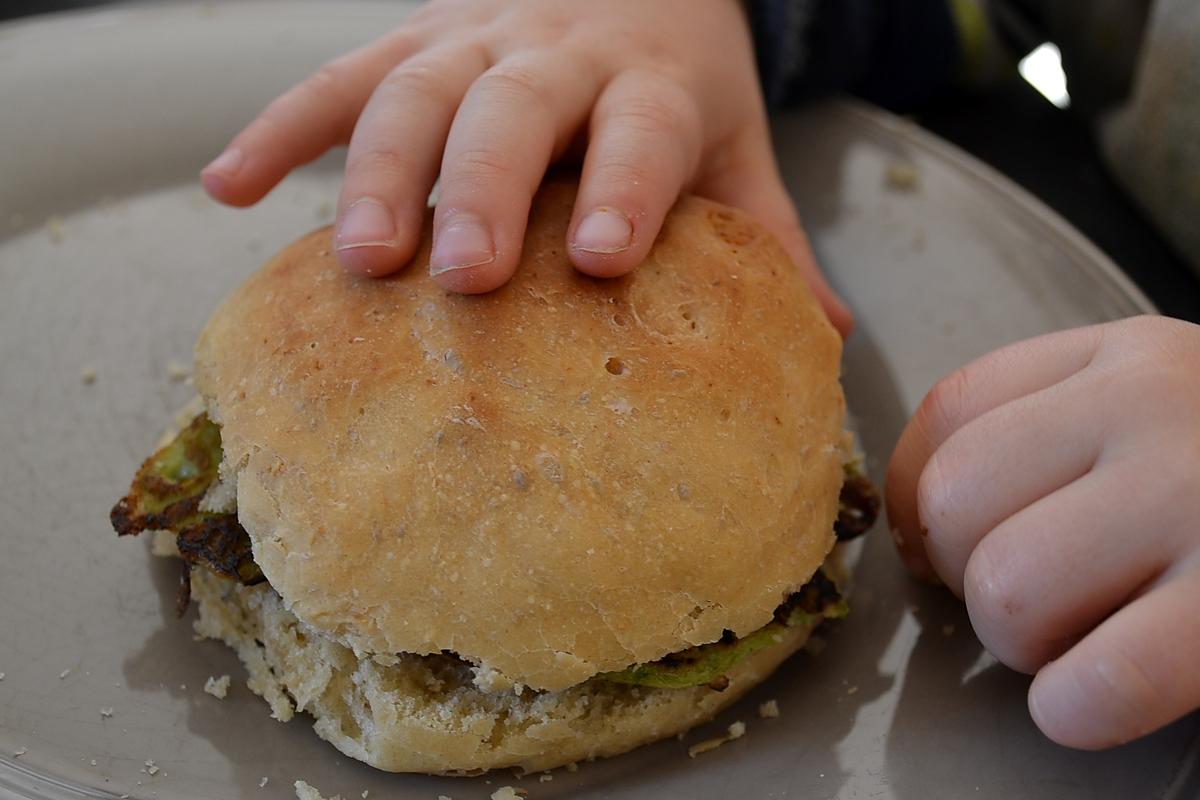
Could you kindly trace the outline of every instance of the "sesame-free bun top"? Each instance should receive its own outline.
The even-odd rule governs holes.
[[[720,637],[726,628],[742,636],[766,623],[785,596],[807,581],[830,551],[842,473],[844,400],[838,378],[841,342],[778,242],[741,212],[689,196],[676,203],[646,261],[625,278],[597,281],[573,270],[563,246],[576,185],[554,180],[535,199],[520,265],[509,284],[485,296],[463,296],[442,291],[427,275],[429,234],[409,267],[385,280],[349,276],[334,262],[328,229],[317,230],[285,248],[221,303],[196,344],[195,382],[222,431],[226,477],[236,475],[238,512],[265,575],[297,617],[362,654],[453,652],[484,667],[487,675],[550,691]]]

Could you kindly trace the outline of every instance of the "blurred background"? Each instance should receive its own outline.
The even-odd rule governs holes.
[[[777,105],[798,104],[811,96],[839,92],[855,94],[906,116],[994,167],[1054,208],[1116,262],[1169,315],[1200,322],[1200,152],[1200,95],[1192,90],[1200,79],[1200,3],[1188,0],[761,0],[747,1],[756,30],[767,89]],[[773,45],[786,51],[792,44],[769,41],[783,15],[809,15],[805,75],[780,75],[779,62],[795,54],[770,52]],[[105,0],[5,0],[0,3],[0,21],[106,4]]]

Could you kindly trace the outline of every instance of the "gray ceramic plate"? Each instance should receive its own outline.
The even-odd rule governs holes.
[[[193,174],[262,103],[323,59],[390,27],[407,7],[398,3],[297,4],[242,2],[117,9],[0,28],[0,643],[0,798],[289,798],[296,778],[345,797],[482,799],[502,784],[524,785],[532,798],[1155,798],[1197,798],[1198,720],[1195,716],[1132,746],[1094,755],[1067,751],[1042,739],[1025,714],[1026,679],[997,666],[982,652],[956,602],[905,580],[882,533],[867,543],[855,611],[819,656],[800,656],[690,743],[739,718],[749,723],[745,738],[693,761],[675,739],[544,782],[502,775],[466,780],[386,775],[349,761],[318,740],[302,720],[280,726],[242,684],[240,666],[223,645],[193,642],[189,626],[171,613],[177,569],[109,531],[106,512],[190,388],[168,375],[171,361],[187,363],[193,339],[215,302],[275,248],[330,216],[339,177],[335,159],[304,169],[252,211],[218,209],[198,191]],[[1101,255],[1045,208],[946,145],[880,113],[839,104],[784,119],[777,130],[783,164],[825,264],[858,313],[861,327],[846,349],[846,382],[876,476],[908,414],[938,375],[998,345],[1036,333],[1146,311],[1148,304]],[[914,191],[890,189],[884,176],[892,164],[911,165],[920,177]],[[219,701],[201,691],[208,675],[235,676],[228,700]],[[756,706],[777,698],[782,718],[758,720]]]

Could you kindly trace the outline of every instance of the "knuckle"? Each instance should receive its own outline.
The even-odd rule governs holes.
[[[598,165],[593,179],[594,183],[606,197],[618,194],[626,197],[640,187],[643,191],[658,186],[660,182],[655,167],[648,163],[628,155],[608,157],[604,162]]]
[[[923,399],[915,415],[917,421],[933,441],[941,441],[957,427],[967,410],[972,382],[969,370],[964,368],[956,370],[938,380]]]
[[[389,94],[430,96],[436,98],[447,98],[451,93],[448,79],[443,72],[428,65],[407,63],[402,63],[390,71],[383,81],[383,86]]]
[[[491,68],[477,79],[475,87],[478,91],[499,96],[505,101],[525,106],[531,103],[546,105],[550,104],[549,91],[546,79],[538,70],[512,62],[504,62]]]
[[[1086,663],[1079,678],[1080,687],[1085,695],[1110,705],[1121,716],[1132,719],[1144,715],[1148,710],[1152,714],[1177,706],[1164,684],[1153,677],[1155,672],[1146,661],[1146,654],[1134,650],[1122,641],[1096,658]]]
[[[334,102],[342,105],[348,101],[349,89],[347,85],[348,78],[345,73],[344,68],[336,61],[326,63],[296,86],[295,92],[306,100],[325,103]]]
[[[478,147],[457,153],[452,163],[448,165],[443,177],[443,197],[456,185],[474,186],[478,184],[511,180],[516,172],[510,156],[497,150],[483,147]]]
[[[657,135],[664,133],[685,137],[698,128],[698,112],[691,98],[681,86],[669,79],[658,78],[648,81],[649,90],[626,98],[617,106],[609,110],[608,117],[611,123],[621,125],[639,133]]]
[[[412,157],[396,149],[388,148],[376,148],[353,153],[347,157],[346,176],[369,175],[373,181],[385,186],[402,186],[404,179],[410,178],[414,174],[416,165],[412,162]]]

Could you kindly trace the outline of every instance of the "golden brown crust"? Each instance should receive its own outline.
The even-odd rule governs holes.
[[[237,472],[239,513],[263,571],[299,618],[361,652],[456,652],[535,689],[562,689],[589,677],[719,638],[725,628],[741,635],[764,625],[784,596],[807,580],[832,546],[842,458],[843,399],[838,377],[841,342],[776,241],[740,213],[697,198],[680,200],[646,262],[626,278],[601,282],[579,275],[568,263],[563,244],[575,186],[548,183],[535,203],[521,264],[509,285],[486,296],[449,295],[427,278],[428,237],[410,268],[382,281],[349,277],[334,262],[327,229],[314,232],[284,250],[222,303],[197,343],[195,381],[222,430],[228,467]]]

